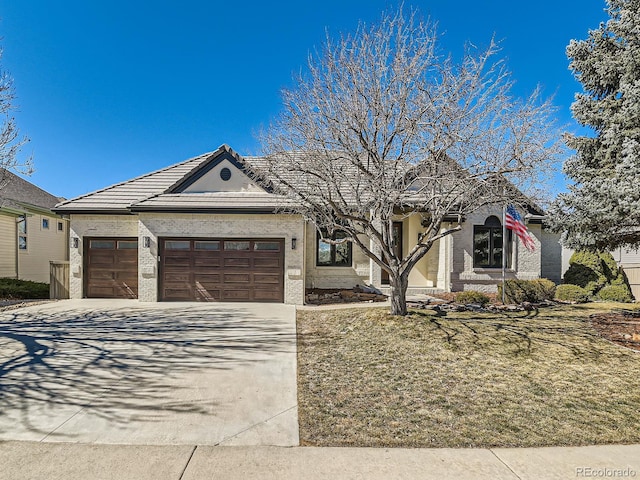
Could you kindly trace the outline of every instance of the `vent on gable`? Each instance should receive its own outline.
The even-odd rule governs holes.
[[[231,177],[231,172],[229,168],[225,167],[226,168],[221,169],[220,174],[220,178],[224,181],[228,181]]]

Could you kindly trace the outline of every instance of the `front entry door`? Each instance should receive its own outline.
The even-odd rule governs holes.
[[[403,222],[393,222],[392,232],[394,245],[394,250],[398,258],[402,258],[403,254],[402,244],[403,242],[402,230]],[[384,270],[382,270],[381,281],[383,285],[389,285],[389,277],[388,273]]]

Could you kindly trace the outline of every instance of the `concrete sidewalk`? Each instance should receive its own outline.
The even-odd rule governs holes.
[[[4,480],[48,479],[82,480],[107,479],[128,480],[275,479],[359,479],[378,480],[399,479],[444,480],[448,479],[503,480],[598,478],[637,478],[640,474],[640,445],[501,449],[385,449],[363,448],[260,447],[162,446],[16,442],[0,442],[0,477]]]

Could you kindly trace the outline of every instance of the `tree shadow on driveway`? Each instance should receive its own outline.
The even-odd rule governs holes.
[[[295,329],[282,320],[259,318],[253,311],[217,305],[211,308],[168,307],[161,309],[132,308],[95,311],[77,309],[30,312],[17,310],[0,314],[0,418],[9,415],[20,418],[20,428],[35,432],[47,433],[50,429],[34,421],[33,411],[77,411],[85,409],[94,415],[115,423],[127,423],[133,419],[150,421],[166,412],[207,414],[216,406],[213,398],[188,399],[176,393],[176,389],[196,388],[185,380],[204,371],[226,370],[268,361],[278,356],[295,352]],[[6,422],[0,422],[0,435],[7,429]]]

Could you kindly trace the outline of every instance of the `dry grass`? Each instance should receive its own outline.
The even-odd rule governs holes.
[[[601,340],[588,322],[588,314],[610,309],[611,305],[587,304],[542,309],[538,312],[503,314],[454,313],[438,317],[430,311],[416,311],[406,318],[389,316],[386,309],[355,309],[298,313],[299,383],[300,440],[307,445],[340,446],[469,447],[573,445],[617,443],[640,443],[640,355]]]

